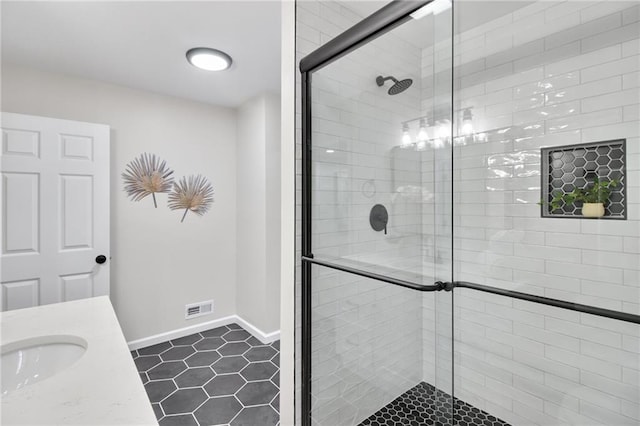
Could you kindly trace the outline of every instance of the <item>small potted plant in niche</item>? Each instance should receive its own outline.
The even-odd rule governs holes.
[[[572,205],[578,202],[582,202],[582,214],[584,217],[597,218],[604,216],[605,212],[605,205],[608,203],[611,192],[611,188],[617,187],[619,182],[615,179],[609,180],[601,180],[597,177],[583,188],[576,188],[569,193],[563,193],[560,191],[555,192],[552,199],[548,204],[552,211],[558,210],[565,205]],[[543,199],[539,204],[545,204]]]

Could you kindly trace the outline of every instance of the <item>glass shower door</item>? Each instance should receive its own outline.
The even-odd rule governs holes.
[[[446,9],[436,15],[428,11],[412,17],[406,14],[363,43],[305,73],[306,139],[303,179],[303,223],[307,225],[303,239],[303,302],[306,306],[303,340],[307,377],[307,407],[303,406],[303,418],[313,424],[332,426],[370,424],[387,417],[400,424],[450,424],[452,413],[452,361],[451,296],[438,281],[451,280],[451,86],[451,11]],[[421,6],[417,1],[393,5],[387,12],[404,8]]]

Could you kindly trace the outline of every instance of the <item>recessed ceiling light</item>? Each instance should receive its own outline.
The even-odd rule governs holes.
[[[210,71],[219,71],[224,70],[230,67],[232,63],[232,58],[224,52],[210,48],[199,47],[188,50],[186,54],[187,60],[194,66],[198,68]]]

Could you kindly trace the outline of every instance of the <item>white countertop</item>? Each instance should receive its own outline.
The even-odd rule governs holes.
[[[72,335],[81,337],[88,343],[86,353],[69,368],[49,378],[9,393],[1,401],[1,423],[8,426],[21,424],[38,425],[158,425],[154,413],[131,356],[114,311],[107,296],[4,312],[0,315],[1,345],[29,338],[56,335]]]

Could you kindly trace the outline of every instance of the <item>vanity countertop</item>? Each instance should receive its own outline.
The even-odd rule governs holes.
[[[6,425],[157,425],[152,408],[133,361],[109,298],[105,296],[0,313],[1,340],[2,345],[29,338],[57,335],[71,335],[80,337],[87,342],[86,353],[67,369],[49,378],[9,393],[1,399],[1,424]]]

